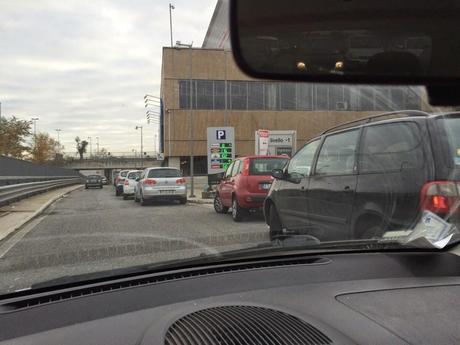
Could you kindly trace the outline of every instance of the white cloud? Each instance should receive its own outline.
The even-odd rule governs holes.
[[[112,151],[130,151],[138,148],[140,133],[133,128],[137,125],[144,125],[145,150],[152,151],[154,146],[154,127],[146,123],[143,96],[147,93],[159,95],[161,71],[161,48],[170,44],[168,0],[142,0],[138,1],[118,0],[87,0],[55,1],[13,0],[0,2],[0,99],[3,117],[13,115],[24,118],[39,117],[38,129],[56,135],[55,128],[61,128],[61,141],[66,147],[66,151],[74,151],[74,136],[100,138],[100,146]],[[217,0],[173,0],[176,9],[173,11],[174,41],[194,42],[194,46],[201,46]]]

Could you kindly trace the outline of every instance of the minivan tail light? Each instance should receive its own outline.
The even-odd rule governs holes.
[[[249,176],[249,170],[250,160],[248,159],[244,159],[243,162],[243,166],[241,174],[244,176]]]
[[[176,184],[185,184],[186,182],[187,181],[183,178],[178,179],[176,180]]]
[[[157,183],[156,180],[152,179],[145,179],[143,182],[144,185],[155,185]]]
[[[444,215],[454,213],[459,206],[460,202],[459,192],[460,188],[460,183],[449,181],[436,181],[427,183],[422,187],[420,200],[421,210],[425,211],[430,211],[436,214]]]

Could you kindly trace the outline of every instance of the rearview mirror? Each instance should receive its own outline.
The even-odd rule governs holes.
[[[284,171],[281,169],[275,169],[273,170],[272,170],[271,174],[275,179],[279,179],[280,180],[284,179]]]
[[[231,43],[235,59],[242,70],[251,76],[261,78],[347,83],[378,84],[426,84],[458,86],[460,82],[460,35],[456,35],[460,13],[460,2],[453,1],[409,0],[370,1],[366,0],[341,1],[333,0],[232,0],[230,9]]]

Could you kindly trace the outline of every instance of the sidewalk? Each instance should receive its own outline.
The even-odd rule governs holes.
[[[7,237],[23,226],[31,220],[39,215],[49,206],[54,202],[65,195],[79,188],[83,188],[83,185],[74,185],[53,190],[33,196],[0,208],[0,241]]]
[[[214,201],[214,199],[213,198],[209,199],[202,199],[201,191],[195,193],[195,197],[194,198],[188,197],[188,202],[190,203],[201,204],[205,204],[212,205]]]

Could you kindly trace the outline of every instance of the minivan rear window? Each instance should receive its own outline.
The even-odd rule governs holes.
[[[120,174],[120,176],[125,177],[126,177],[126,176],[128,172],[129,171],[122,171]]]
[[[456,118],[448,118],[442,119],[446,131],[450,149],[451,154],[453,161],[456,166],[460,166],[460,117]]]
[[[181,173],[179,170],[175,169],[152,169],[154,170],[150,170],[148,174],[148,178],[162,178],[177,177],[181,177]]]
[[[128,179],[135,179],[140,176],[140,172],[131,172],[130,174],[129,172]]]
[[[285,165],[288,160],[287,158],[255,158],[251,160],[249,170],[249,175],[270,175],[272,170],[277,169],[282,169]]]
[[[408,122],[401,122],[365,127],[359,163],[360,167],[359,169],[361,173],[374,172],[400,171],[403,166],[407,168],[419,168],[423,165],[424,157],[420,132],[416,124]]]

